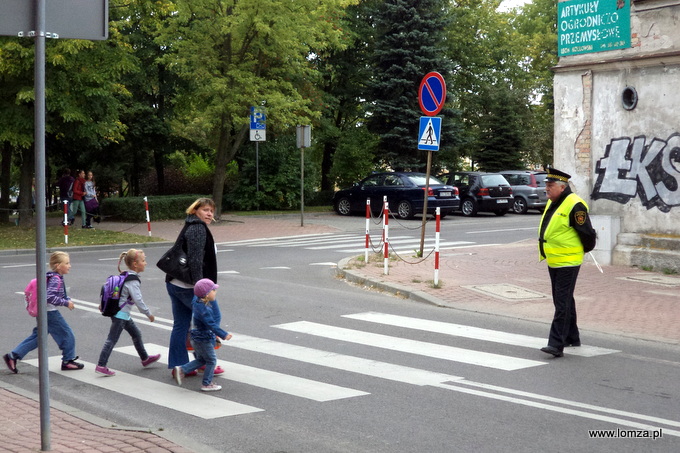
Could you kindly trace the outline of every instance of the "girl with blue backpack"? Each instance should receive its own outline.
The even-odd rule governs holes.
[[[120,290],[119,311],[111,317],[111,325],[108,337],[101,352],[95,372],[107,376],[114,376],[115,372],[108,368],[107,364],[114,347],[118,341],[123,330],[127,331],[131,337],[135,348],[141,360],[142,366],[146,367],[160,359],[161,354],[149,355],[146,350],[142,338],[141,332],[130,316],[132,307],[136,305],[140,312],[146,315],[150,322],[154,322],[155,318],[142,299],[141,284],[138,274],[144,271],[147,264],[144,252],[136,249],[131,249],[119,255],[118,270],[121,274],[120,264],[123,260],[129,269],[128,274]]]

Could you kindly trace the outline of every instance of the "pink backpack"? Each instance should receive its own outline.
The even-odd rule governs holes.
[[[34,278],[29,282],[24,291],[24,297],[27,311],[29,315],[33,317],[37,317],[38,313],[37,294],[38,291],[37,286],[37,280]],[[59,282],[61,283],[61,279]]]

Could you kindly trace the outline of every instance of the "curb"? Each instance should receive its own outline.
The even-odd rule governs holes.
[[[348,263],[357,257],[349,257],[341,260],[337,265],[336,270],[336,274],[349,282],[383,291],[405,299],[409,299],[418,302],[426,303],[440,307],[452,307],[438,298],[422,291],[414,291],[410,288],[403,285],[391,283],[386,283],[370,277],[366,277],[360,274],[346,269]]]

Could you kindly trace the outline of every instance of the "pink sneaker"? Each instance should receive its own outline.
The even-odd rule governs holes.
[[[95,369],[95,372],[99,374],[102,374],[108,376],[114,376],[116,373],[113,371],[104,366],[101,366],[97,365]]]
[[[224,369],[221,366],[217,365],[214,370],[213,374],[215,375],[219,375],[224,373]],[[205,365],[197,369],[203,372],[205,371]]]
[[[206,391],[204,392],[213,391],[218,391],[222,389],[222,387],[213,383],[212,383],[208,385],[204,385],[201,387],[201,391]]]
[[[142,361],[143,368],[144,367],[146,367],[151,364],[159,360],[161,356],[161,354],[157,354],[149,356],[148,357],[147,359]]]

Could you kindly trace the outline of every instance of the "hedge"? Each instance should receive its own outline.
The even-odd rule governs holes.
[[[114,197],[100,199],[101,207],[100,205],[101,214],[105,219],[109,219],[114,221],[137,222],[146,222],[146,215],[144,197],[126,197],[122,198]],[[165,220],[184,219],[186,216],[186,210],[196,199],[210,196],[198,195],[170,195],[166,196],[153,196],[147,197],[149,208],[150,217],[152,221],[157,220]]]

